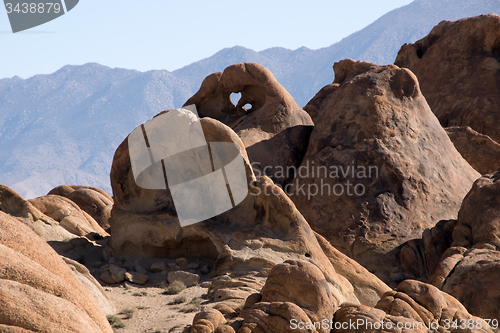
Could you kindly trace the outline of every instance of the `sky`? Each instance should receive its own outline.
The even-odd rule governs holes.
[[[296,49],[303,46],[313,49],[326,47],[363,28],[391,10],[409,4],[413,0],[341,0],[259,0],[251,1],[225,0],[80,0],[76,7],[57,19],[22,32],[12,33],[6,10],[0,7],[0,79],[17,75],[25,79],[36,74],[49,74],[68,64],[75,65],[96,62],[106,66],[140,70],[165,69],[171,71],[210,56],[224,48],[239,45],[258,51],[273,47]]]

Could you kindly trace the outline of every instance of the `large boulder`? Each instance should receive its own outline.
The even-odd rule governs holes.
[[[38,209],[29,201],[26,200],[17,193],[5,185],[0,185],[0,211],[8,214],[22,222],[28,226],[46,241],[67,241],[72,238],[73,238],[78,236],[68,229],[68,225],[70,225],[70,229],[75,230],[76,225],[68,224],[66,227],[57,221],[43,213]],[[82,220],[78,220],[81,222],[87,224]]]
[[[423,95],[443,126],[468,126],[480,133],[487,135],[496,142],[500,142],[500,128],[498,120],[500,116],[500,16],[492,14],[463,19],[455,22],[443,21],[433,28],[429,35],[413,44],[404,44],[396,57],[395,64],[399,66],[408,68],[418,77]]]
[[[282,184],[290,180],[294,176],[279,171],[289,166],[298,166],[305,151],[313,123],[309,115],[297,105],[292,97],[277,81],[269,70],[260,65],[252,63],[242,63],[227,67],[223,73],[214,73],[205,78],[198,92],[185,103],[185,105],[195,104],[200,117],[209,117],[216,119],[229,126],[241,139],[247,151],[249,159],[255,170],[262,174],[266,174],[274,181]],[[234,105],[230,97],[231,93],[241,93],[241,99]]]
[[[261,292],[260,301],[244,309],[241,315],[245,320],[243,330],[259,327],[263,332],[269,332],[278,331],[276,327],[280,327],[279,332],[293,332],[293,328],[290,323],[301,318],[305,318],[304,322],[320,322],[324,320],[331,321],[335,312],[339,305],[331,293],[327,282],[322,272],[313,264],[298,260],[289,260],[274,267],[270,272],[267,280]],[[330,330],[319,328],[316,332],[330,332]]]
[[[27,200],[39,210],[46,215],[52,218],[68,231],[76,235],[83,236],[94,232],[99,234],[102,236],[108,236],[108,234],[95,220],[70,199],[56,195],[49,195]]]
[[[86,289],[69,267],[49,245],[24,224],[4,212],[0,212],[0,330],[9,332],[23,329],[23,332],[80,332],[84,333],[93,332],[113,332],[101,308],[90,292]]]
[[[79,185],[61,185],[49,191],[48,195],[59,195],[68,198],[80,207],[84,211],[87,213],[105,230],[109,230],[109,220],[111,216],[111,211],[113,204],[113,200],[111,196],[101,189],[95,187]]]
[[[335,77],[334,86],[319,93],[309,103],[317,110],[315,126],[310,138],[308,149],[292,183],[285,191],[290,197],[314,230],[324,236],[332,245],[388,281],[390,272],[399,258],[398,246],[414,238],[419,238],[424,230],[433,226],[440,220],[456,218],[461,202],[475,179],[480,176],[459,154],[427,104],[421,92],[415,75],[408,70],[393,65],[381,66],[350,60],[344,60],[334,64]]]

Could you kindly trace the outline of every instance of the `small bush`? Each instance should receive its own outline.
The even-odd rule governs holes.
[[[168,285],[168,286],[164,294],[169,295],[177,294],[181,292],[182,290],[186,289],[186,287],[184,283],[180,281],[175,281]]]
[[[184,296],[179,296],[177,297],[171,302],[168,304],[173,305],[180,304],[186,302],[186,297]]]
[[[199,307],[201,303],[201,301],[202,301],[200,297],[194,297],[190,302],[190,304],[192,304],[197,307]]]
[[[141,291],[143,292],[136,292],[131,295],[139,297],[143,296],[147,296],[149,294],[145,291]]]
[[[133,309],[128,308],[123,310],[119,313],[125,315],[125,319],[129,319],[133,317],[133,314],[135,310]]]
[[[198,308],[193,306],[189,306],[187,307],[186,307],[179,309],[179,312],[188,313],[194,312],[198,310]]]
[[[143,310],[144,309],[149,309],[149,307],[148,306],[144,306],[140,305],[141,306],[137,306],[137,309]]]
[[[126,326],[125,323],[123,323],[122,319],[115,315],[108,315],[107,317],[108,321],[113,328],[123,328]]]

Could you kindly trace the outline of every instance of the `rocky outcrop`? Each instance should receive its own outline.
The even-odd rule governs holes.
[[[397,284],[406,279],[417,279],[425,282],[435,271],[440,261],[442,256],[451,245],[453,231],[457,222],[456,220],[444,220],[438,222],[434,227],[425,230],[422,234],[422,238],[409,241],[402,246],[400,253],[400,261],[401,267],[394,267],[390,276],[393,284]]]
[[[466,308],[451,296],[431,285],[411,280],[405,280],[394,290],[386,293],[374,308],[358,305],[344,304],[336,313],[334,327],[336,332],[419,332],[443,332],[463,332],[464,327],[469,332],[493,332],[487,322],[468,313]]]
[[[404,44],[396,57],[395,64],[401,67],[409,68],[418,78],[422,92],[436,116],[444,127],[455,126],[468,126],[479,133],[487,135],[496,142],[500,142],[500,128],[497,120],[500,116],[500,73],[500,16],[492,14],[463,19],[455,22],[444,21],[433,28],[429,35],[413,44]]]
[[[293,328],[290,323],[300,318],[304,319],[303,322],[319,322],[324,319],[331,321],[335,312],[339,305],[337,301],[330,291],[328,284],[322,272],[313,264],[298,260],[289,260],[274,267],[270,272],[267,280],[261,292],[255,296],[261,301],[251,304],[248,300],[241,314],[245,321],[239,332],[254,332],[258,331],[267,332],[294,332]],[[316,332],[331,332],[327,329],[320,329]]]
[[[206,142],[234,142],[239,149],[244,161],[249,193],[243,201],[232,209],[206,221],[182,227],[176,217],[169,190],[147,190],[139,187],[135,184],[131,169],[126,139],[117,150],[113,162],[111,178],[115,202],[112,213],[111,226],[111,244],[117,256],[128,255],[161,256],[165,257],[208,258],[213,260],[212,278],[208,293],[212,300],[225,303],[235,307],[246,299],[250,294],[260,292],[271,269],[286,260],[303,260],[315,265],[324,277],[337,305],[346,301],[374,305],[381,295],[390,288],[361,266],[332,247],[320,236],[314,232],[285,193],[266,176],[255,178],[241,140],[229,127],[211,118],[200,118]]]
[[[308,103],[315,108],[315,127],[311,135],[307,152],[290,187],[284,189],[314,230],[321,234],[334,246],[389,282],[390,273],[399,256],[398,246],[411,239],[419,238],[424,230],[433,226],[440,220],[456,218],[461,202],[475,179],[480,176],[458,153],[421,94],[417,79],[410,71],[393,65],[377,66],[369,63],[344,60],[334,65],[335,75],[334,85],[320,92]]]
[[[185,105],[195,104],[200,117],[210,117],[218,120],[230,127],[241,139],[247,151],[249,159],[255,170],[262,174],[266,174],[274,181],[282,184],[294,177],[281,171],[288,166],[298,166],[305,151],[313,123],[308,114],[297,105],[292,97],[276,80],[271,72],[261,65],[250,63],[242,63],[227,67],[223,73],[214,73],[205,78],[198,92],[185,103]],[[235,106],[230,98],[231,93],[241,93],[240,99]]]
[[[113,332],[103,312],[91,293],[88,292],[66,263],[35,233],[17,219],[0,211],[0,327],[1,331],[44,332],[61,332],[66,331],[87,333],[92,332]]]
[[[489,136],[479,133],[467,126],[463,127],[451,127],[445,128],[446,132],[457,149],[467,162],[482,174],[488,174],[500,170],[500,144],[491,139]]]
[[[4,185],[0,185],[0,211],[4,212],[14,217],[28,226],[46,241],[66,241],[77,236],[67,229],[57,221],[44,214],[39,210],[30,202],[26,200],[10,188]]]
[[[79,206],[79,208],[88,214],[105,230],[109,230],[109,220],[111,216],[111,211],[113,204],[113,200],[111,196],[101,189],[95,187],[79,185],[61,185],[51,190],[47,195],[57,195],[65,197],[69,199]]]
[[[48,195],[28,200],[30,203],[44,214],[59,222],[60,225],[73,234],[80,236],[84,236],[94,232],[104,237],[108,235],[108,234],[94,219],[71,200],[67,198],[56,195]]]
[[[430,283],[456,297],[472,314],[485,318],[495,317],[500,307],[500,283],[498,278],[500,271],[500,172],[481,177],[475,182],[471,190],[464,199],[456,225],[453,231],[453,242],[443,255],[434,273],[429,279]]]

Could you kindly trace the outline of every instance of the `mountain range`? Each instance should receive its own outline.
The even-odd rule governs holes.
[[[223,49],[212,56],[171,72],[164,70],[141,72],[134,70],[111,68],[94,63],[77,66],[65,66],[54,73],[46,75],[36,75],[27,79],[17,77],[0,79],[0,183],[8,185],[27,199],[45,194],[52,188],[61,184],[82,184],[96,186],[110,192],[109,173],[114,151],[123,139],[136,127],[161,111],[170,108],[179,107],[196,92],[204,78],[211,73],[221,71],[229,65],[242,62],[253,62],[261,64],[271,70],[277,79],[292,95],[300,106],[304,106],[321,87],[333,81],[332,63],[347,58],[368,61],[381,65],[393,63],[397,52],[404,43],[414,42],[428,34],[432,27],[443,20],[453,20],[488,13],[500,13],[500,0],[416,0],[408,5],[391,11],[363,29],[326,48],[312,50],[304,47],[294,50],[276,47],[258,52],[239,46]],[[329,32],[325,31],[325,43]]]

